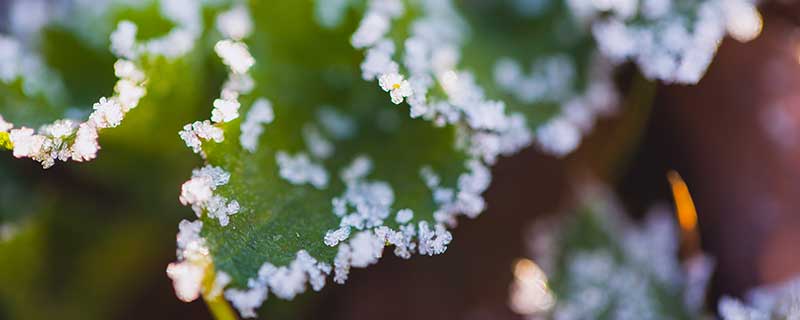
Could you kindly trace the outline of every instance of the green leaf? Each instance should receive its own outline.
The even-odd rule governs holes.
[[[240,208],[224,226],[206,210],[202,218],[202,236],[217,275],[230,275],[230,288],[246,289],[258,276],[260,268],[267,262],[278,267],[289,266],[302,250],[320,262],[332,266],[340,246],[328,246],[324,240],[327,232],[340,228],[341,218],[334,214],[332,200],[347,193],[348,185],[340,176],[340,172],[358,158],[369,158],[373,169],[361,181],[367,183],[384,183],[391,188],[392,197],[388,214],[382,222],[384,226],[397,230],[404,225],[416,230],[419,223],[425,221],[432,230],[443,222],[434,218],[434,212],[442,208],[420,172],[425,167],[439,176],[439,187],[458,191],[459,177],[486,168],[473,162],[456,140],[461,134],[454,126],[435,127],[431,122],[408,118],[406,109],[392,105],[387,96],[375,83],[362,81],[358,65],[362,55],[351,48],[348,39],[353,29],[325,30],[314,23],[311,6],[290,2],[279,2],[270,4],[252,3],[256,31],[248,44],[257,62],[252,72],[256,87],[253,93],[239,97],[242,107],[239,118],[220,125],[226,138],[222,143],[206,142],[202,145],[208,165],[219,168],[230,174],[229,182],[216,188],[213,194],[238,203]],[[309,154],[312,162],[320,164],[329,175],[325,186],[291,183],[282,176],[277,158],[281,152],[292,156],[302,153]],[[270,100],[276,120],[265,125],[256,152],[247,151],[240,143],[241,125],[246,120],[248,111],[262,97]],[[331,156],[315,155],[306,136],[310,126],[316,127],[322,137],[333,145]],[[351,124],[349,133],[326,126],[326,115],[337,114]],[[399,223],[395,218],[400,208],[413,210],[413,219]],[[360,232],[353,227],[350,239]],[[278,294],[290,299],[294,294]],[[441,239],[445,249],[449,240]],[[367,225],[365,231],[375,228]],[[487,180],[479,192],[486,188]]]

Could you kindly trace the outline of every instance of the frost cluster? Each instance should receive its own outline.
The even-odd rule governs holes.
[[[720,42],[726,33],[741,41],[748,41],[754,38],[760,33],[762,25],[761,18],[752,0],[706,0],[702,1],[658,0],[635,1],[625,0],[597,1],[585,0],[568,0],[567,4],[578,19],[591,24],[591,31],[601,52],[615,63],[630,60],[635,62],[647,77],[664,81],[690,84],[697,83],[704,74],[714,55]],[[686,8],[698,13],[693,17],[686,17]]]
[[[203,225],[201,220],[191,222],[186,220],[182,220],[179,225],[179,232],[177,236],[177,252],[178,262],[170,263],[167,268],[166,273],[173,281],[174,288],[177,296],[183,301],[187,302],[192,301],[198,298],[202,291],[202,284],[208,264],[210,263],[209,252],[204,239],[199,235]]]
[[[274,120],[274,113],[270,101],[264,98],[260,98],[253,103],[244,120],[240,126],[241,135],[240,136],[240,145],[251,153],[257,151],[259,139],[264,130],[263,126],[270,123]]]
[[[202,168],[193,170],[192,178],[184,183],[181,187],[180,202],[184,205],[190,206],[198,217],[201,217],[204,211],[211,218],[218,219],[221,226],[226,226],[229,222],[229,216],[233,215],[239,212],[240,206],[236,200],[230,200],[225,197],[219,195],[215,195],[214,192],[219,186],[227,185],[231,175],[220,168],[208,165]]]
[[[614,319],[661,319],[665,317],[662,303],[665,295],[682,297],[687,311],[697,314],[700,310],[701,305],[713,266],[713,260],[702,254],[697,254],[681,264],[678,259],[678,232],[674,220],[667,211],[659,208],[649,213],[642,227],[638,226],[624,217],[603,212],[593,213],[596,219],[602,220],[601,231],[611,236],[611,243],[590,248],[573,248],[569,251],[565,250],[560,225],[533,229],[538,233],[546,233],[547,237],[537,234],[534,238],[534,259],[541,262],[548,276],[563,281],[559,286],[563,288],[558,300],[546,310],[537,310],[537,312],[549,312],[554,319],[580,319],[593,318],[600,314],[607,314]],[[512,301],[521,304],[528,304],[533,297],[515,297]],[[564,260],[564,268],[555,269],[553,261]],[[525,305],[511,306],[516,310],[525,310]]]
[[[179,135],[194,152],[205,157],[202,147],[202,142],[212,140],[218,143],[224,141],[224,132],[221,125],[238,118],[241,105],[238,99],[241,94],[249,93],[254,87],[253,80],[247,72],[255,62],[242,40],[251,33],[252,23],[249,12],[244,6],[237,6],[217,16],[217,27],[222,34],[232,38],[218,41],[214,48],[216,53],[229,68],[228,78],[221,91],[219,98],[214,100],[213,107],[210,120],[199,121],[185,125]],[[258,138],[263,130],[260,124],[271,122],[274,115],[269,104],[264,107],[264,102],[258,102],[254,104],[253,119],[242,122],[243,131],[240,139],[247,150],[255,150]],[[252,114],[248,113],[248,117]]]
[[[333,214],[341,218],[339,228],[327,232],[323,240],[327,246],[338,246],[338,252],[334,262],[334,282],[343,283],[347,278],[351,267],[366,267],[377,262],[382,255],[384,246],[393,244],[395,256],[408,259],[416,251],[424,255],[443,254],[453,237],[443,224],[437,223],[432,227],[424,220],[415,225],[411,222],[414,216],[413,210],[406,208],[395,211],[395,221],[401,225],[396,230],[384,225],[393,212],[394,192],[388,183],[381,181],[370,181],[366,179],[372,170],[372,161],[367,156],[358,156],[351,163],[340,171],[340,177],[347,189],[342,196],[332,199]],[[486,187],[482,181],[489,178],[478,168],[473,168],[472,172],[461,176],[460,185],[465,192],[477,192],[481,202],[480,194]],[[438,186],[438,177],[431,177],[430,186],[434,183]],[[476,160],[473,165],[481,166]],[[358,230],[352,237],[354,230]]]
[[[225,291],[225,296],[239,311],[242,317],[249,318],[256,317],[255,309],[265,301],[270,291],[278,297],[284,299],[292,299],[297,295],[304,292],[308,283],[315,292],[321,290],[325,284],[325,279],[331,271],[331,266],[315,259],[304,249],[296,253],[296,258],[287,266],[277,267],[267,261],[260,268],[256,278],[251,278],[248,282],[248,289],[244,290],[236,289],[229,289]]]
[[[432,197],[435,203],[439,205],[438,209],[434,212],[434,217],[438,223],[442,223],[451,226],[455,226],[457,216],[461,214],[471,218],[477,217],[485,208],[485,202],[481,194],[487,189],[491,181],[491,174],[488,168],[478,160],[469,160],[464,164],[469,171],[459,176],[457,188],[448,188],[441,186],[441,178],[428,166],[422,167],[420,171],[420,176],[432,193]]]
[[[796,319],[800,318],[800,278],[793,278],[782,283],[770,286],[757,288],[748,292],[746,298],[747,304],[741,301],[727,296],[723,296],[720,301],[718,307],[719,314],[723,320],[738,320],[742,319],[753,320],[786,319]]]
[[[482,88],[476,83],[472,73],[456,69],[460,58],[460,50],[466,31],[464,22],[449,0],[424,1],[419,3],[420,16],[411,22],[410,37],[403,41],[403,57],[399,60],[393,59],[396,50],[394,41],[386,37],[392,26],[392,21],[405,13],[404,2],[396,0],[370,0],[364,17],[350,41],[353,47],[365,50],[365,57],[361,65],[362,77],[366,80],[377,80],[380,88],[389,93],[392,103],[399,104],[406,100],[409,106],[410,117],[427,119],[440,126],[448,124],[457,125],[465,148],[488,163],[493,163],[498,155],[508,155],[532,143],[532,136],[521,114],[507,114],[504,102],[487,99]],[[437,85],[444,90],[444,96],[437,96],[428,93]],[[408,78],[402,73],[401,66],[408,72]]]
[[[135,108],[146,93],[144,72],[138,67],[142,56],[161,56],[171,59],[181,57],[191,50],[202,29],[202,20],[200,16],[200,2],[193,0],[161,0],[159,10],[163,16],[174,23],[174,27],[164,36],[143,42],[136,41],[137,26],[129,21],[121,20],[110,36],[110,51],[120,59],[114,64],[114,70],[118,80],[114,87],[114,94],[110,97],[102,97],[93,106],[93,111],[86,122],[78,122],[70,119],[58,120],[41,127],[37,131],[23,126],[15,129],[12,123],[4,121],[13,149],[13,155],[18,158],[31,158],[41,163],[44,168],[50,167],[58,160],[88,161],[95,158],[100,147],[98,143],[99,131],[120,125],[126,113]],[[28,53],[18,41],[5,36],[0,36],[0,81],[10,83],[21,77],[26,94],[30,95],[36,92],[45,92],[49,100],[58,100],[53,97],[63,91],[63,86],[52,73],[45,68],[43,62],[34,54]]]
[[[276,152],[276,162],[279,168],[279,173],[282,178],[292,184],[299,185],[308,183],[318,189],[323,189],[327,187],[329,178],[326,169],[320,164],[314,163],[306,153],[301,152],[293,156],[283,151]]]
[[[118,78],[112,97],[102,97],[93,106],[93,111],[84,123],[68,119],[58,120],[42,126],[37,130],[23,126],[15,129],[14,124],[0,117],[0,128],[2,132],[8,132],[10,141],[13,147],[13,155],[18,158],[31,158],[41,163],[44,168],[48,168],[55,164],[56,160],[65,161],[69,160],[84,161],[94,159],[100,147],[98,143],[98,132],[103,129],[116,127],[121,123],[126,113],[137,106],[140,100],[146,93],[143,83],[146,78],[134,61],[120,59],[114,64],[115,74]],[[35,55],[29,57],[21,48],[21,44],[10,38],[0,36],[0,74],[0,81],[9,83],[21,78],[30,83],[32,92],[58,85],[41,85],[38,78],[48,72],[38,70],[44,67]]]
[[[142,55],[163,56],[170,59],[174,59],[185,55],[193,49],[197,40],[201,36],[202,28],[201,3],[197,0],[162,0],[159,7],[161,14],[173,23],[174,27],[165,35],[142,42],[136,40],[138,29],[135,23],[125,20],[119,22],[116,29],[110,35],[111,51],[116,55],[131,60],[138,60]]]

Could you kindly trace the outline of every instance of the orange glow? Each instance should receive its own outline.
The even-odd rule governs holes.
[[[513,311],[519,314],[528,315],[533,315],[546,312],[552,308],[555,304],[555,297],[547,285],[547,278],[545,274],[537,264],[532,260],[521,258],[516,261],[513,266],[513,271],[515,279],[511,286],[509,305]]]
[[[681,228],[685,231],[694,231],[697,225],[697,213],[687,185],[681,177],[676,171],[669,171],[667,175],[672,191],[676,208],[676,212]]]

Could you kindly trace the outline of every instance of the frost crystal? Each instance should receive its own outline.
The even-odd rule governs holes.
[[[136,58],[137,54],[135,49],[136,41],[137,27],[134,23],[124,20],[119,22],[116,29],[110,34],[111,50],[115,55],[130,59]]]
[[[225,298],[229,300],[238,311],[243,318],[255,318],[257,315],[255,311],[267,298],[268,290],[266,287],[256,286],[247,290],[230,289],[226,290],[224,294]]]
[[[7,132],[13,128],[13,124],[6,122],[2,116],[1,114],[0,116],[0,132]]]
[[[332,135],[333,138],[339,140],[352,138],[357,129],[355,121],[350,117],[342,113],[337,111],[331,107],[321,107],[317,114],[317,118],[322,128]]]
[[[384,241],[371,232],[367,231],[357,233],[349,243],[349,244],[352,249],[350,256],[350,265],[354,267],[364,268],[377,262],[382,255],[384,245]]]
[[[278,165],[280,176],[292,184],[299,185],[308,183],[318,189],[324,189],[328,183],[328,173],[321,165],[312,163],[307,154],[301,152],[294,157],[283,151],[276,152],[276,161]]]
[[[43,136],[35,135],[33,129],[23,127],[19,129],[14,129],[10,131],[9,138],[14,146],[13,153],[14,157],[20,158],[25,157],[31,157],[40,153],[45,139]]]
[[[399,72],[399,67],[397,63],[392,60],[392,55],[394,54],[395,48],[394,44],[388,40],[383,40],[375,46],[367,50],[365,58],[361,65],[363,80],[374,80],[377,76],[385,74],[393,74]]]
[[[403,224],[410,222],[413,217],[413,211],[410,209],[400,209],[396,214],[396,222]]]
[[[185,125],[179,135],[185,142],[187,146],[191,148],[196,153],[202,154],[202,150],[201,145],[203,140],[212,140],[216,142],[220,142],[224,141],[224,133],[222,129],[212,125],[208,119],[204,121],[197,121],[191,124]]]
[[[146,78],[144,72],[140,70],[138,64],[143,53],[153,56],[164,56],[168,58],[174,58],[184,54],[192,47],[200,27],[195,24],[190,29],[189,20],[199,23],[197,19],[189,19],[196,2],[192,0],[182,1],[173,0],[161,2],[164,6],[179,4],[181,9],[178,15],[165,15],[177,25],[167,36],[139,44],[136,39],[137,26],[129,21],[120,21],[110,36],[110,51],[120,58],[114,64],[114,72],[118,79],[114,86],[114,96],[100,98],[93,106],[93,111],[85,122],[79,123],[68,120],[58,120],[42,126],[39,131],[28,135],[18,131],[14,137],[19,143],[14,154],[18,157],[28,157],[41,163],[45,169],[55,164],[55,160],[66,161],[71,159],[77,161],[87,161],[95,158],[100,147],[97,140],[101,130],[115,127],[121,124],[127,112],[135,108],[146,93],[144,85]],[[9,82],[21,76],[24,89],[42,93],[49,97],[58,96],[64,86],[47,68],[36,54],[22,52],[22,47],[14,40],[0,35],[0,81]]]
[[[335,246],[349,237],[351,231],[349,226],[344,226],[334,230],[329,230],[326,234],[324,238],[324,243],[329,246]]]
[[[403,102],[404,97],[408,97],[412,95],[413,91],[408,81],[404,80],[403,76],[397,73],[390,73],[388,74],[384,74],[379,77],[379,84],[382,89],[387,92],[390,92],[391,100],[394,104],[399,104]]]
[[[536,136],[537,141],[544,151],[559,156],[563,156],[568,154],[577,148],[581,140],[581,134],[578,128],[569,122],[559,118],[556,118],[537,129]]]
[[[248,51],[247,46],[243,43],[230,40],[220,40],[214,47],[215,51],[222,59],[224,64],[230,67],[231,71],[238,74],[244,74],[255,64],[255,60]]]
[[[187,302],[195,300],[199,297],[202,287],[202,282],[205,272],[203,266],[201,266],[186,262],[174,263],[169,264],[166,273],[172,279],[176,294],[180,300]]]
[[[277,267],[266,261],[260,268],[256,278],[251,278],[248,282],[249,290],[227,289],[224,296],[231,301],[243,317],[251,318],[256,316],[255,309],[260,306],[267,297],[269,290],[281,299],[293,299],[296,295],[305,292],[307,282],[314,291],[320,291],[324,286],[326,277],[331,271],[331,266],[318,261],[303,249],[296,253],[296,258],[287,266]]]
[[[218,167],[214,167],[209,165],[199,169],[195,169],[191,179],[185,182],[181,187],[181,194],[179,199],[182,204],[191,206],[199,218],[205,210],[208,217],[218,219],[221,226],[226,226],[229,222],[229,216],[238,213],[240,206],[236,200],[228,200],[227,198],[214,194],[214,190],[218,187],[227,184],[230,178],[230,174]]]
[[[167,275],[172,279],[176,294],[181,300],[187,302],[192,301],[198,298],[202,290],[202,285],[206,268],[210,262],[205,241],[199,234],[202,229],[202,221],[190,222],[186,220],[182,220],[179,225],[179,231],[177,236],[178,256],[178,262],[170,263],[167,269]]]
[[[247,8],[243,5],[238,5],[228,11],[222,13],[217,16],[216,24],[217,28],[224,37],[233,39],[234,40],[240,40],[249,36],[253,28],[253,23],[250,17],[250,14]]]
[[[735,320],[746,319],[750,320],[787,319],[797,319],[800,315],[800,278],[794,278],[781,283],[770,286],[762,287],[750,290],[747,294],[747,304],[735,299],[723,295],[718,306],[720,316],[724,320]]]
[[[348,185],[364,178],[372,171],[372,160],[368,157],[364,155],[360,155],[353,160],[351,164],[341,170],[340,174],[340,178]]]
[[[98,150],[100,148],[97,142],[98,136],[97,129],[92,124],[84,123],[79,126],[72,150],[72,158],[77,161],[87,161],[95,158]]]
[[[389,31],[390,25],[389,17],[370,10],[365,16],[358,28],[351,38],[351,44],[356,48],[365,48],[373,45],[385,35]]]
[[[311,155],[318,159],[324,159],[328,158],[334,153],[334,145],[324,137],[316,126],[312,124],[306,124],[303,128],[302,134],[306,145]]]
[[[591,30],[601,52],[616,63],[631,59],[636,62],[646,76],[670,82],[687,83],[696,83],[702,77],[726,31],[739,41],[751,40],[760,33],[762,25],[761,18],[751,0],[698,1],[692,4],[697,15],[689,21],[681,16],[680,7],[667,1],[645,1],[642,6],[637,6],[635,1],[611,1],[595,2],[587,0],[573,0],[566,2],[579,19],[586,21],[598,20],[591,25]]]
[[[239,117],[238,111],[240,107],[240,102],[233,100],[216,99],[213,103],[214,109],[212,110],[212,114],[211,121],[218,123],[222,123],[231,121]]]
[[[254,102],[247,114],[245,119],[240,126],[241,133],[240,138],[240,143],[242,147],[250,152],[255,152],[258,147],[258,142],[260,137],[264,130],[263,125],[271,123],[274,119],[274,113],[270,102],[264,98],[260,98]]]
[[[442,224],[436,224],[432,231],[426,221],[420,221],[418,226],[419,228],[419,250],[420,254],[426,255],[430,256],[440,254],[445,252],[448,244],[452,241],[452,235]]]
[[[115,127],[119,125],[124,117],[124,113],[121,106],[115,100],[102,97],[99,101],[93,105],[94,112],[91,114],[90,118],[94,123],[97,128],[106,128]]]

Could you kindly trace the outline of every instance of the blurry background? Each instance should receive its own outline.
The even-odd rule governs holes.
[[[738,295],[753,286],[781,281],[800,273],[800,212],[800,87],[800,5],[789,0],[763,3],[764,30],[758,39],[744,45],[726,38],[704,79],[695,87],[657,85],[652,106],[626,105],[618,115],[602,122],[577,152],[562,160],[540,154],[533,147],[498,163],[487,197],[488,210],[476,220],[461,220],[447,253],[434,258],[420,256],[406,261],[387,254],[377,266],[355,270],[345,285],[328,284],[321,294],[307,294],[290,303],[270,299],[260,310],[262,318],[358,319],[519,319],[507,306],[512,261],[527,254],[523,239],[528,225],[535,220],[574,206],[574,189],[587,176],[606,182],[616,191],[630,214],[639,217],[654,203],[671,201],[665,174],[670,168],[680,171],[690,188],[698,211],[702,248],[718,260],[708,299],[712,310],[721,294]],[[210,317],[202,301],[187,304],[176,299],[164,267],[175,259],[174,242],[178,221],[194,214],[178,204],[179,186],[201,159],[191,156],[176,134],[181,124],[200,118],[198,114],[174,112],[176,128],[149,128],[144,125],[148,116],[143,109],[131,114],[140,120],[116,130],[163,130],[158,149],[175,151],[141,154],[126,144],[122,134],[101,137],[102,156],[88,164],[59,164],[45,173],[34,161],[12,159],[7,153],[0,157],[0,295],[0,320],[24,309],[32,318],[89,319],[205,319]],[[634,67],[617,75],[623,90],[636,80]],[[142,175],[150,170],[167,173],[156,177]],[[6,1],[0,1],[0,12],[7,12]],[[116,176],[103,175],[113,165]],[[25,181],[24,188],[10,187]],[[0,31],[7,23],[0,19]]]

